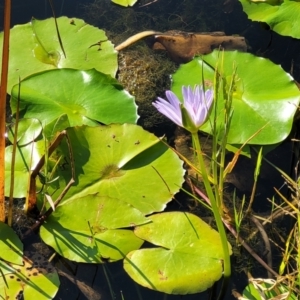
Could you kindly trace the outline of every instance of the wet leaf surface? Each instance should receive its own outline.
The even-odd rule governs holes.
[[[84,71],[71,69],[58,69],[35,74],[22,81],[21,88],[17,85],[12,89],[12,96],[11,105],[13,113],[16,111],[17,100],[20,95],[20,116],[23,118],[36,118],[45,126],[65,116],[69,119],[64,122],[66,126],[79,126],[84,124],[92,126],[96,126],[100,122],[105,124],[114,123],[135,123],[137,119],[137,107],[134,101],[134,97],[128,94],[118,82],[117,80],[94,69]],[[57,128],[62,131],[62,125]]]
[[[44,241],[62,255],[71,260],[83,262],[101,262],[106,259],[112,261],[123,258],[128,252],[141,246],[142,241],[126,228],[149,222],[145,215],[158,211],[162,211],[171,200],[182,184],[184,172],[182,163],[173,151],[152,134],[148,133],[139,126],[131,124],[113,124],[108,126],[89,127],[85,126],[67,129],[74,152],[75,170],[75,183],[68,192],[61,203],[44,224],[41,229],[41,236]],[[49,188],[48,193],[52,195],[53,202],[70,180],[71,172],[71,166],[66,145],[62,144],[57,150],[56,156],[62,155],[66,158],[58,167],[54,177],[59,177],[59,188],[53,189]],[[43,197],[39,201],[42,206]]]
[[[54,267],[43,257],[39,254],[32,254],[30,260],[27,255],[22,258],[23,265],[17,265],[1,261],[0,262],[0,267],[5,277],[4,279],[2,274],[0,277],[0,295],[5,299],[22,299],[22,295],[25,300],[30,299],[53,299],[58,290],[59,284],[59,277]]]
[[[244,12],[248,15],[249,19],[255,21],[264,22],[268,24],[270,28],[279,34],[286,36],[290,36],[294,38],[300,38],[300,21],[299,17],[300,11],[300,5],[299,1],[282,1],[277,0],[261,1],[255,1],[243,0],[239,0],[242,4]]]
[[[16,264],[22,264],[23,245],[19,238],[10,226],[2,222],[0,222],[0,258],[8,262],[10,262]]]
[[[14,26],[11,30],[10,37],[10,54],[9,69],[8,86],[7,90],[9,94],[13,85],[18,84],[20,78],[22,80],[26,77],[34,73],[59,68],[89,69],[94,68],[106,74],[109,74],[114,77],[117,70],[117,54],[112,43],[108,41],[104,31],[87,24],[82,19],[63,17],[57,18],[58,26],[66,57],[64,56],[57,34],[54,19],[50,18],[42,21],[34,19],[27,24]],[[3,33],[0,33],[0,40],[1,44],[3,39]],[[3,53],[1,48],[0,53]]]
[[[142,285],[151,289],[170,294],[187,294],[198,293],[206,290],[222,277],[223,269],[223,252],[220,238],[218,232],[213,229],[207,224],[195,215],[189,213],[175,212],[157,214],[149,217],[152,222],[135,228],[135,234],[139,237],[157,246],[154,248],[142,249],[130,252],[124,261],[124,269],[135,281]]]
[[[291,130],[295,113],[296,113],[300,98],[299,90],[294,82],[292,77],[279,66],[266,59],[247,53],[243,53],[235,51],[224,52],[222,71],[222,76],[226,81],[229,86],[234,70],[234,66],[237,66],[236,77],[233,88],[232,103],[233,115],[227,140],[229,144],[243,144],[251,137],[260,130],[262,130],[247,143],[252,144],[266,145],[279,143],[287,137]],[[174,82],[172,89],[182,100],[181,89],[182,85],[190,85],[201,84],[202,80],[202,66],[203,68],[205,82],[212,84],[216,66],[221,63],[220,56],[222,54],[215,50],[213,53],[203,56],[203,63],[201,58],[196,58],[191,62],[181,66],[177,72],[173,75]],[[224,104],[220,96],[220,100],[217,104],[217,112],[216,117],[218,129],[222,135],[224,129]],[[200,129],[210,134],[213,122],[214,114],[212,113],[210,119]]]

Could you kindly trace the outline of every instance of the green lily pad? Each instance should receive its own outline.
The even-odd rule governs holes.
[[[291,292],[291,289],[285,285],[280,283],[276,284],[275,280],[271,279],[264,279],[258,278],[260,279],[253,279],[251,280],[253,283],[248,284],[244,290],[243,293],[243,297],[245,297],[245,299],[253,300],[270,299],[270,300],[275,299],[285,299],[294,300],[298,299],[297,295],[294,294],[296,293]]]
[[[300,2],[298,1],[284,0],[283,2],[278,0],[266,1],[258,1],[240,0],[244,11],[248,16],[251,20],[256,21],[264,22],[268,24],[270,28],[279,34],[286,36],[289,36],[300,39],[300,20],[299,16],[300,12]]]
[[[26,118],[35,118],[40,120],[44,126],[58,119],[63,115],[68,116],[68,122],[64,122],[70,126],[75,126],[85,124],[95,126],[100,122],[105,124],[117,122],[122,123],[124,122],[135,123],[137,119],[137,107],[134,101],[134,97],[130,96],[117,81],[109,75],[104,74],[94,69],[84,71],[71,69],[57,69],[32,75],[22,81],[20,89],[16,84],[12,90],[12,98],[11,103],[12,111],[15,112],[17,103],[18,96],[20,93],[20,116]]]
[[[56,137],[57,133],[62,131],[66,128],[70,127],[70,124],[69,119],[67,114],[63,114],[56,119],[45,126],[43,132],[47,140],[51,141]]]
[[[26,24],[13,27],[10,34],[10,54],[8,84],[7,90],[9,94],[13,85],[17,84],[20,77],[21,80],[30,75],[37,72],[59,68],[89,69],[94,68],[101,72],[115,76],[117,69],[117,54],[112,43],[108,41],[104,31],[90,25],[86,24],[83,20],[75,18],[59,17],[57,21],[62,43],[66,54],[65,58],[61,48],[57,34],[54,19],[52,18],[41,21],[33,19],[32,21]],[[0,44],[2,44],[3,38],[3,32],[0,35]],[[2,56],[2,47],[0,52]]]
[[[41,255],[37,253],[30,258],[24,256],[22,259],[23,265],[17,265],[5,262],[0,260],[0,266],[2,273],[0,273],[0,297],[3,299],[19,299],[24,297],[25,300],[32,299],[41,299],[39,300],[53,299],[58,290],[59,284],[59,278],[55,269],[45,259],[41,260]],[[4,274],[5,280],[3,277]]]
[[[22,198],[26,196],[27,188],[28,190],[29,178],[31,172],[36,166],[40,159],[44,153],[45,149],[45,143],[43,139],[38,141],[21,147],[17,147],[15,159],[14,178],[14,189],[13,196],[16,198]],[[5,196],[9,196],[10,191],[11,173],[12,152],[13,148],[12,146],[8,146],[5,150]]]
[[[116,198],[112,198],[98,195],[88,195],[84,197],[73,199],[66,204],[59,206],[43,225],[40,231],[41,237],[45,243],[51,246],[61,255],[71,260],[79,262],[98,263],[103,262],[102,258],[109,261],[115,261],[123,258],[126,254],[134,249],[138,249],[142,245],[143,241],[135,236],[131,230],[119,229],[120,228],[130,227],[149,222],[142,213],[125,202]]]
[[[8,262],[10,262],[16,264],[22,264],[23,246],[23,245],[19,238],[10,226],[2,222],[0,222],[0,258]]]
[[[17,142],[19,146],[23,146],[32,142],[41,134],[42,130],[42,126],[41,122],[37,119],[21,119],[18,125],[18,129]],[[9,131],[8,133],[8,137],[11,143],[13,143],[15,133],[14,132],[14,126],[15,125],[11,126]]]
[[[67,129],[73,151],[75,166],[76,182],[64,197],[63,205],[74,199],[97,193],[102,196],[116,198],[128,203],[139,210],[144,214],[148,214],[164,210],[167,204],[179,190],[184,180],[183,176],[185,172],[182,166],[182,162],[177,155],[155,136],[144,130],[139,126],[132,124],[112,124],[108,126],[89,127],[85,126]],[[61,161],[54,177],[60,176],[60,189],[55,191],[54,198],[58,196],[70,179],[71,173],[71,164],[66,146],[63,142],[61,146],[57,151],[57,156],[64,155],[65,159]]]
[[[228,144],[243,144],[253,135],[259,131],[261,131],[249,141],[249,144],[258,144],[263,145],[279,143],[287,137],[291,129],[295,112],[297,111],[300,99],[300,93],[292,77],[288,74],[279,66],[266,59],[257,57],[251,54],[234,51],[232,52],[224,52],[224,56],[223,71],[222,75],[225,80],[230,81],[233,73],[233,65],[237,65],[236,78],[234,88],[232,105],[233,113],[228,139]],[[204,79],[213,82],[215,67],[219,61],[220,52],[214,51],[213,53],[203,56],[203,64],[201,58],[196,58],[192,61],[180,67],[178,71],[173,75],[174,84],[171,89],[182,99],[181,89],[182,85],[193,85],[201,83],[202,73],[202,67],[204,74]],[[220,100],[217,104],[217,126],[221,133],[223,132],[224,116],[224,104]],[[200,129],[210,134],[213,115],[212,113],[209,121],[204,124]]]
[[[129,7],[127,6],[132,6],[138,1],[136,0],[112,0],[112,2],[122,6]]]
[[[124,268],[131,278],[141,285],[151,289],[170,294],[187,294],[198,293],[206,290],[222,277],[223,269],[222,264],[223,256],[223,252],[220,238],[218,232],[213,229],[195,215],[189,213],[175,212],[170,212],[153,215],[148,218],[153,222],[135,228],[135,233],[138,237],[158,246],[157,248],[143,249],[133,251],[129,253],[124,261]]]

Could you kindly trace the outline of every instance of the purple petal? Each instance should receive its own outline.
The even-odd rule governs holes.
[[[209,109],[212,104],[213,98],[213,91],[211,90],[206,90],[205,95],[206,100],[206,104],[208,108]]]
[[[193,92],[190,86],[184,87],[186,86],[182,86],[182,91],[184,102],[184,106],[187,102],[190,105],[192,105],[194,96],[193,93]]]
[[[196,128],[199,128],[206,120],[208,116],[213,99],[213,90],[209,90],[204,91],[203,87],[196,84],[193,90],[190,86],[182,86],[183,104],[185,108]],[[154,102],[153,105],[158,111],[167,117],[179,126],[183,127],[182,121],[181,104],[180,100],[177,97],[172,91],[166,91],[166,96],[168,101],[158,97],[157,101]]]
[[[194,104],[194,95],[192,90],[190,86],[186,87],[184,86],[183,85],[182,90],[184,101],[184,106],[186,109],[192,120],[195,121]]]
[[[196,118],[197,125],[200,127],[206,120],[213,100],[213,91],[211,90],[206,90],[204,94],[204,92],[201,87],[201,104],[197,111]]]
[[[203,96],[203,92],[201,87],[200,89],[198,85],[197,85],[194,90],[194,109],[195,113],[198,111],[201,106],[203,102],[202,100]]]
[[[177,104],[178,108],[176,107],[176,103],[174,107],[171,103],[170,103],[167,101],[159,97],[157,101],[152,103],[155,108],[161,113],[178,125],[182,127],[182,120],[180,106],[178,105]]]
[[[181,103],[175,94],[171,91],[167,90],[166,92],[166,96],[172,106],[177,109],[180,110],[180,103]]]
[[[205,122],[208,114],[208,110],[204,107],[201,107],[203,108],[198,111],[197,120],[197,125],[200,126]]]

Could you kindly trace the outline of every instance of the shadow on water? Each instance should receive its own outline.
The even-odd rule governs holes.
[[[48,0],[31,0],[27,1],[17,0],[13,0],[12,3],[12,9],[11,22],[12,26],[19,24],[23,24],[29,22],[33,16],[35,19],[44,19],[52,17],[52,13],[50,5]],[[83,18],[83,5],[87,5],[93,2],[92,0],[61,0],[57,1],[53,0],[57,17],[62,16],[68,16],[72,17],[75,16],[79,18]],[[1,17],[3,14],[3,1],[0,5],[0,9]],[[3,25],[1,22],[0,27],[1,31]]]

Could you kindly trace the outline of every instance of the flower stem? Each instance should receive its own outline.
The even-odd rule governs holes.
[[[204,184],[207,194],[209,198],[214,216],[220,236],[223,250],[224,260],[224,280],[228,280],[231,274],[231,269],[230,256],[227,238],[221,215],[222,213],[222,208],[217,206],[216,198],[212,188],[208,177],[208,173],[205,165],[202,153],[201,148],[198,132],[192,133],[193,144],[195,148]]]

